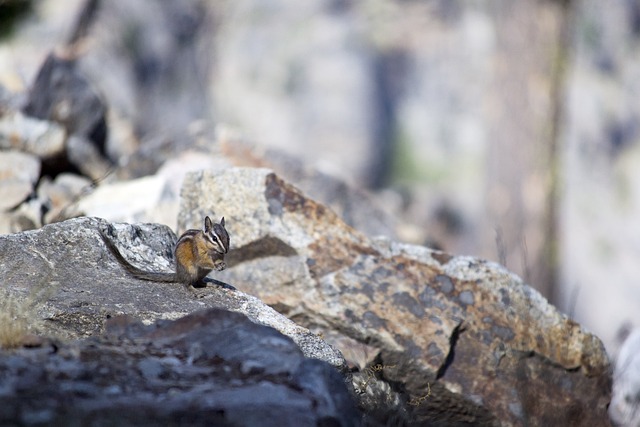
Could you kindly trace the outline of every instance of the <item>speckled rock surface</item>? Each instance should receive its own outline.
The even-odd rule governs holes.
[[[499,265],[468,257],[457,257],[416,246],[369,239],[344,224],[332,211],[310,199],[269,170],[237,168],[218,173],[199,172],[186,176],[179,222],[180,229],[196,226],[203,214],[224,215],[234,248],[227,258],[230,268],[219,276],[260,298],[297,322],[333,337],[337,347],[345,339],[368,345],[378,368],[376,378],[387,381],[398,395],[412,424],[431,423],[438,425],[609,425],[606,408],[611,390],[608,359],[600,340],[560,313],[535,291]]]

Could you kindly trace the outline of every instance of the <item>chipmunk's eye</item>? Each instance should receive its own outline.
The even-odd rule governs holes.
[[[218,239],[215,235],[214,237],[213,235],[212,240],[217,243],[218,241]]]

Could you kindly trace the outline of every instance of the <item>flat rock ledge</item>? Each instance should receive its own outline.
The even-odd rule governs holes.
[[[296,342],[305,356],[326,361],[342,372],[346,368],[342,354],[305,328],[297,325],[256,298],[240,291],[213,286],[191,292],[181,285],[156,283],[131,278],[106,249],[98,233],[99,229],[114,230],[115,236],[124,247],[123,251],[143,268],[153,271],[171,270],[170,258],[175,235],[168,227],[156,224],[111,224],[99,218],[77,218],[49,225],[39,229],[0,237],[0,278],[10,292],[25,297],[35,293],[48,295],[39,308],[39,314],[44,320],[44,331],[70,338],[86,337],[104,332],[104,320],[119,315],[131,315],[148,324],[160,319],[176,319],[205,308],[218,308],[242,313],[255,323],[273,327]]]

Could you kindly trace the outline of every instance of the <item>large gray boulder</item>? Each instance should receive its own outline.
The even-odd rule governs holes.
[[[238,290],[216,287],[200,288],[196,294],[179,284],[161,284],[131,278],[105,247],[98,232],[99,228],[107,231],[122,249],[124,255],[144,269],[152,271],[171,270],[171,251],[177,237],[168,227],[155,224],[130,225],[126,224],[110,224],[98,218],[78,218],[46,226],[41,229],[0,237],[0,282],[9,293],[26,298],[36,293],[49,296],[41,305],[39,317],[45,319],[44,332],[73,338],[90,336],[104,331],[104,320],[119,315],[131,315],[148,324],[161,319],[176,319],[205,308],[218,308],[242,313],[257,323],[275,328],[298,344],[305,356],[321,359],[341,370],[346,366],[341,354],[305,328],[297,325],[257,299]]]

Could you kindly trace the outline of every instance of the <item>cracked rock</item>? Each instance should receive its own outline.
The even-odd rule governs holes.
[[[233,168],[220,172],[198,172],[188,175],[183,186],[179,229],[195,227],[204,213],[224,217],[234,243],[228,258],[229,269],[219,274],[221,280],[235,283],[301,324],[320,333],[341,350],[366,344],[367,350],[358,361],[350,361],[360,369],[361,407],[367,407],[367,396],[384,395],[372,389],[377,381],[388,382],[400,412],[410,425],[547,425],[597,426],[609,425],[607,410],[611,387],[608,358],[600,340],[553,307],[536,291],[497,264],[469,257],[458,257],[426,248],[369,238],[346,225],[332,210],[314,201],[268,169]]]

